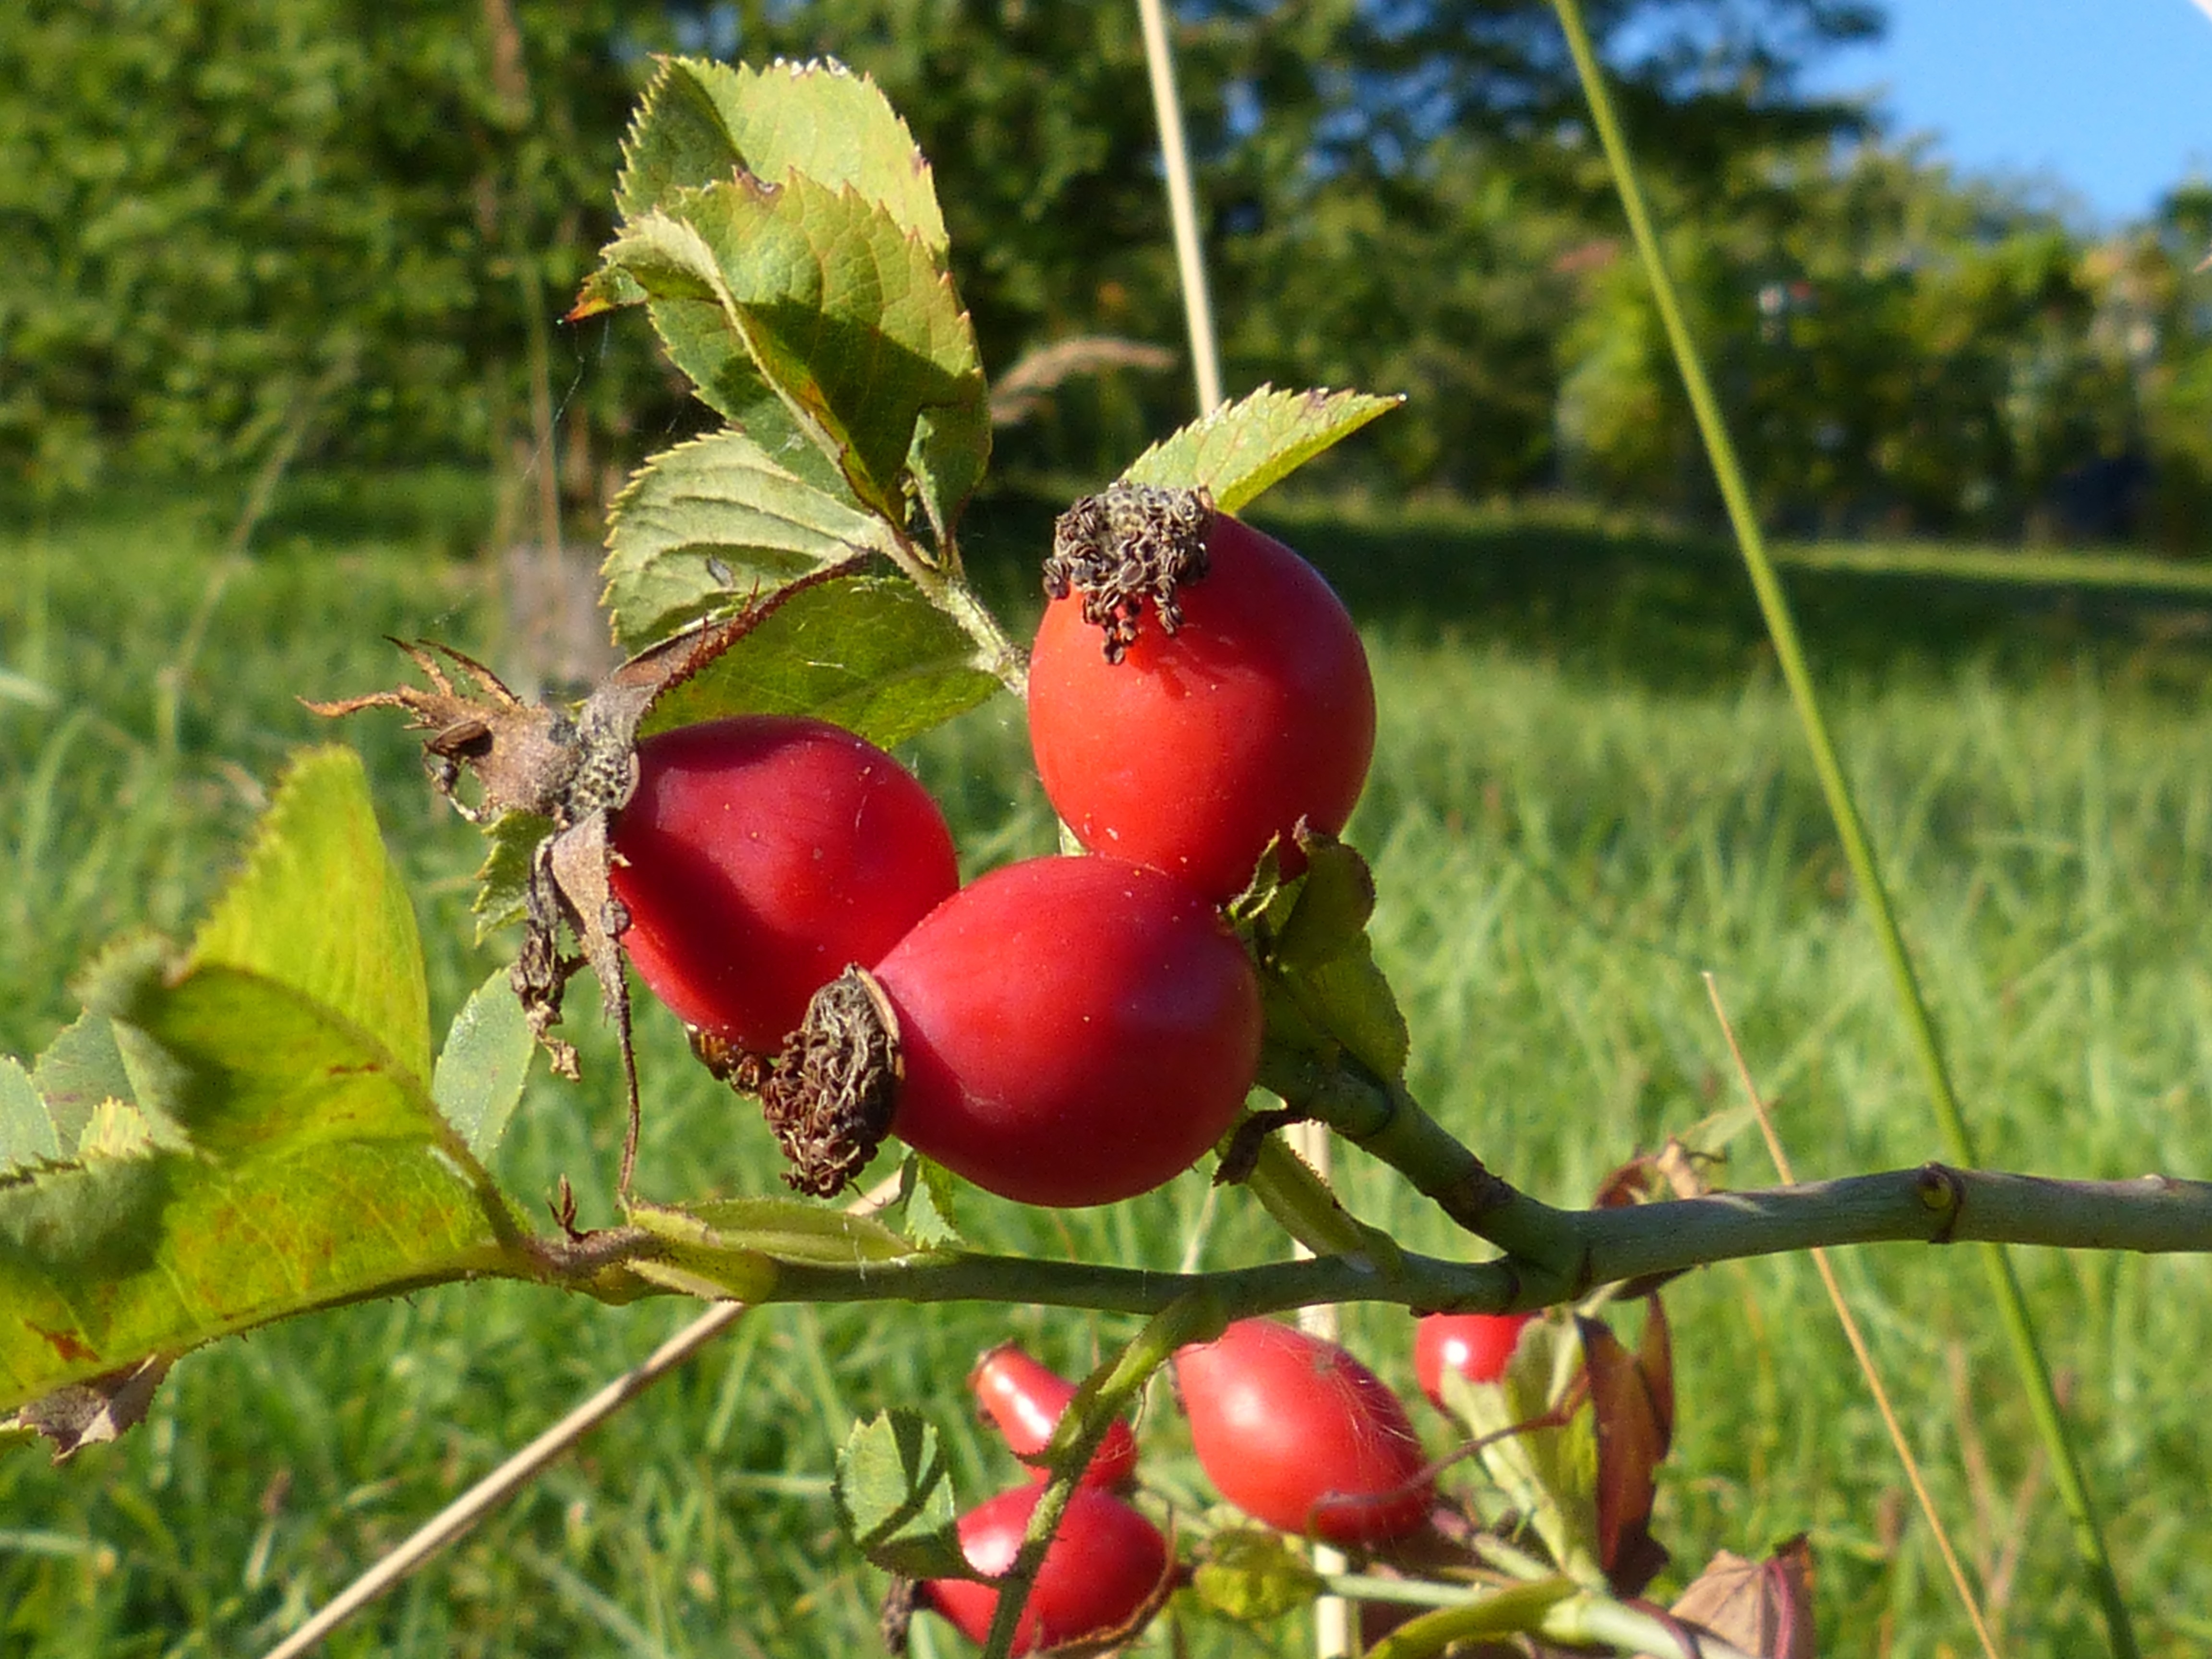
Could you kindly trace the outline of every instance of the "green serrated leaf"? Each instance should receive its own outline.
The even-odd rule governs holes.
[[[28,1169],[60,1160],[64,1145],[55,1122],[29,1075],[13,1057],[0,1056],[0,1179],[16,1169]]]
[[[31,1079],[51,1114],[63,1148],[74,1148],[95,1109],[105,1101],[134,1102],[136,1096],[112,1023],[101,1016],[87,1012],[60,1033],[37,1060]]]
[[[78,1141],[82,1163],[0,1186],[0,1413],[68,1384],[319,1305],[510,1267],[514,1218],[428,1098],[427,1054],[394,1053],[416,1046],[408,992],[422,984],[411,917],[374,827],[357,762],[345,750],[312,753],[294,770],[264,820],[252,854],[181,966],[157,940],[140,939],[108,952],[86,977],[87,1001],[106,1020],[133,1099],[94,1104]],[[77,1058],[88,1076],[104,1066],[86,1025]]]
[[[955,1218],[957,1178],[948,1170],[918,1154],[909,1154],[901,1171],[902,1230],[908,1239],[924,1249],[953,1249],[964,1243]]]
[[[505,812],[483,828],[487,844],[485,859],[475,875],[478,890],[471,908],[477,918],[476,938],[479,944],[499,928],[524,919],[526,894],[536,848],[552,831],[552,820],[542,815],[519,811]]]
[[[959,1547],[952,1485],[934,1427],[915,1413],[897,1408],[857,1425],[840,1454],[833,1490],[847,1535],[879,1567],[914,1578],[975,1576]]]
[[[263,819],[243,872],[230,886],[194,939],[189,966],[235,968],[283,985],[356,1024],[422,1085],[432,1069],[427,990],[417,928],[407,894],[385,857],[360,759],[350,749],[330,747],[307,751],[294,763]]]
[[[102,1159],[129,1159],[148,1156],[158,1148],[147,1115],[139,1108],[118,1099],[107,1099],[96,1105],[76,1142],[76,1162],[90,1164]]]
[[[1234,1620],[1255,1623],[1272,1620],[1310,1603],[1325,1589],[1322,1579],[1283,1534],[1271,1531],[1231,1529],[1213,1534],[1193,1571],[1192,1587],[1203,1604]]]
[[[975,644],[957,625],[902,579],[854,577],[827,581],[796,595],[696,676],[662,695],[640,727],[640,736],[741,712],[805,714],[831,721],[884,748],[898,744],[977,705],[1000,689],[998,680],[977,666]]]
[[[1235,513],[1286,475],[1376,417],[1402,404],[1402,396],[1383,397],[1351,392],[1285,392],[1264,386],[1241,400],[1223,405],[1146,450],[1122,474],[1123,482],[1180,488],[1206,487],[1221,512]]]
[[[802,480],[744,432],[725,431],[662,452],[637,474],[613,507],[603,598],[618,643],[636,648],[713,610],[757,599],[794,579],[867,550],[887,550],[888,532],[881,520],[863,511],[840,486],[833,495]]]
[[[696,395],[737,428],[746,433],[789,470],[817,489],[837,495],[849,495],[849,487],[820,434],[799,419],[758,372],[719,300],[671,299],[650,302],[647,313],[672,362],[691,380]]]
[[[801,429],[835,459],[859,500],[890,522],[904,520],[902,479],[923,411],[972,411],[987,408],[987,390],[969,324],[947,276],[927,249],[875,203],[799,174],[771,186],[750,175],[675,193],[653,211],[633,221],[603,257],[628,273],[654,299],[714,300],[756,369],[781,398]],[[954,422],[972,434],[972,419]]]
[[[0,1324],[0,1412],[156,1352],[175,1352],[310,1308],[496,1268],[505,1260],[485,1201],[469,1172],[427,1132],[408,1139],[280,1140],[252,1154],[216,1158],[146,1148],[140,1158],[110,1158],[0,1188],[0,1301],[10,1316]]]
[[[940,546],[950,541],[964,506],[987,468],[992,446],[993,427],[987,395],[953,405],[923,410],[919,416],[908,466],[928,521]]]
[[[1271,1135],[1262,1143],[1252,1173],[1245,1183],[1285,1231],[1314,1255],[1373,1257],[1395,1248],[1388,1235],[1363,1226],[1345,1209],[1324,1181],[1278,1136]]]
[[[726,179],[737,167],[774,182],[797,172],[832,188],[847,187],[877,206],[942,262],[949,243],[930,169],[907,126],[872,80],[830,60],[755,68],[680,58],[665,60],[644,96],[626,138],[616,200],[624,217],[635,217],[663,204],[675,191]]]
[[[431,1086],[432,1097],[475,1157],[485,1159],[495,1147],[522,1095],[535,1041],[505,968],[493,971],[455,1016],[436,1063]]]

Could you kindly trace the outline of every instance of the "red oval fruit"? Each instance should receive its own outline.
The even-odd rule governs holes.
[[[1182,620],[1171,635],[1161,624],[1155,601],[1119,662],[1107,661],[1098,628],[1085,622],[1079,591],[1048,604],[1033,647],[1027,696],[1036,769],[1054,808],[1085,847],[1173,872],[1218,902],[1243,890],[1271,837],[1288,838],[1299,821],[1331,834],[1343,828],[1364,786],[1376,738],[1376,702],[1366,656],[1349,614],[1321,575],[1289,548],[1225,514],[1213,514],[1206,538],[1206,574],[1176,589]]]
[[[1429,1315],[1418,1321],[1414,1349],[1415,1374],[1422,1390],[1440,1408],[1446,1407],[1441,1381],[1445,1370],[1456,1370],[1474,1382],[1495,1382],[1504,1375],[1522,1328],[1535,1316],[1530,1313],[1498,1314]]]
[[[1148,1521],[1118,1498],[1091,1486],[1076,1488],[1046,1553],[1018,1624],[1012,1651],[1019,1654],[1121,1632],[1138,1618],[1159,1587],[1170,1565],[1165,1541]],[[965,1559],[979,1571],[996,1577],[1010,1569],[1042,1487],[1032,1484],[1000,1494],[967,1513],[957,1524]],[[972,1640],[985,1640],[1000,1593],[991,1585],[967,1580],[930,1580],[923,1587],[927,1601]]]
[[[1197,1457],[1227,1501],[1269,1526],[1340,1544],[1370,1543],[1401,1535],[1420,1526],[1429,1514],[1433,1492],[1422,1449],[1403,1404],[1371,1371],[1339,1346],[1271,1319],[1233,1322],[1215,1342],[1183,1348],[1174,1363]]]
[[[1078,1388],[1009,1341],[983,1355],[969,1376],[969,1386],[1016,1456],[1028,1462],[1039,1459],[1048,1443]],[[1127,1424],[1117,1419],[1111,1424],[1081,1478],[1084,1485],[1110,1488],[1125,1485],[1135,1477],[1137,1446]]]
[[[1189,1166],[1231,1127],[1255,1076],[1261,1034],[1260,992],[1249,957],[1212,905],[1164,873],[1106,857],[1047,857],[1011,866],[983,877],[933,910],[872,970],[897,1014],[904,1066],[890,1129],[910,1146],[988,1190],[1025,1203],[1074,1207],[1115,1201],[1154,1188]]]
[[[642,979],[679,1017],[719,1039],[751,1051],[773,1053],[803,1018],[810,995],[853,962],[873,962],[958,884],[952,837],[930,795],[891,757],[842,728],[805,717],[745,716],[675,728],[638,744],[638,787],[615,821],[611,885],[631,916],[622,942]]]

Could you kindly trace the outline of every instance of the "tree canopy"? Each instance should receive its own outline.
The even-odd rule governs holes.
[[[27,0],[0,19],[0,225],[18,255],[17,277],[0,296],[0,471],[46,495],[81,490],[107,470],[244,465],[315,410],[311,453],[352,463],[501,459],[560,405],[578,495],[655,435],[700,417],[628,321],[556,325],[612,224],[607,193],[629,100],[661,48],[747,58],[837,56],[881,82],[935,163],[959,282],[991,373],[1067,337],[1103,333],[1177,349],[1183,336],[1136,9],[1054,0],[619,4],[613,0],[483,0],[473,7],[341,0]],[[1802,73],[1826,48],[1877,29],[1876,9],[1849,0],[1609,0],[1590,10],[1774,514],[1813,527],[1893,521],[1936,530],[2012,528],[2084,491],[2143,501],[2129,468],[2159,479],[2149,518],[2185,520],[2207,474],[2197,313],[2185,301],[2196,198],[2179,193],[2162,222],[2098,248],[2050,210],[1949,174],[1870,130],[1863,111],[1807,96]],[[1407,392],[1408,410],[1338,465],[1377,485],[1490,494],[1566,488],[1697,513],[1706,492],[1638,279],[1617,255],[1618,222],[1551,10],[1540,0],[1188,0],[1176,9],[1178,57],[1230,378]],[[1121,374],[1061,387],[999,446],[1014,466],[1102,473],[1189,411],[1182,376]]]

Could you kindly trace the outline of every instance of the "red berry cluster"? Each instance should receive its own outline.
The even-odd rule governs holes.
[[[1212,1342],[1185,1347],[1173,1361],[1178,1392],[1198,1462],[1223,1498],[1249,1517],[1281,1531],[1363,1551],[1404,1540],[1428,1527],[1437,1497],[1428,1461],[1404,1404],[1372,1371],[1342,1347],[1272,1319],[1237,1321]],[[1086,1650],[1133,1636],[1174,1586],[1167,1544],[1159,1529],[1120,1495],[1136,1482],[1139,1452],[1127,1424],[1115,1420],[1091,1460],[1046,1552],[1012,1648],[1017,1654],[1080,1644]],[[979,1404],[1018,1458],[1040,1459],[1076,1387],[1009,1343],[982,1356],[969,1380]],[[1441,1375],[1454,1369],[1476,1384],[1497,1382],[1529,1316],[1429,1316],[1417,1328],[1414,1364],[1424,1390],[1442,1407]],[[1031,1480],[993,1498],[961,1517],[958,1537],[970,1565],[989,1579],[1010,1567],[1036,1502],[1044,1471],[1033,1467]],[[921,1585],[919,1600],[981,1643],[998,1604],[997,1587],[971,1579],[941,1579]]]
[[[702,1056],[763,1098],[802,1189],[827,1196],[854,1176],[888,1133],[988,1190],[1025,1202],[1072,1207],[1115,1201],[1153,1188],[1194,1163],[1233,1123],[1258,1069],[1262,1007],[1254,966],[1218,908],[1247,884],[1271,842],[1295,860],[1294,829],[1340,830],[1362,787],[1375,738],[1373,686],[1352,619],[1317,573],[1284,545],[1212,509],[1201,493],[1117,488],[1064,516],[1047,569],[1049,604],[1033,651],[1028,710],[1037,768],[1055,809],[1091,855],[1031,859],[957,887],[952,840],[933,801],[893,759],[854,735],[813,720],[755,715],[685,727],[639,743],[637,789],[614,823],[612,885],[630,918],[622,940],[640,976],[692,1027]]]

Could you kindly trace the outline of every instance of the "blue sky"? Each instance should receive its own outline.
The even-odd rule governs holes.
[[[2091,222],[2107,226],[2146,214],[2160,194],[2191,173],[2212,178],[2212,15],[2193,0],[1886,0],[1890,30],[1879,46],[1832,54],[1813,77],[1820,90],[1887,89],[1881,101],[1900,131],[1933,131],[1940,155],[1966,170],[2051,179],[2070,192]]]

